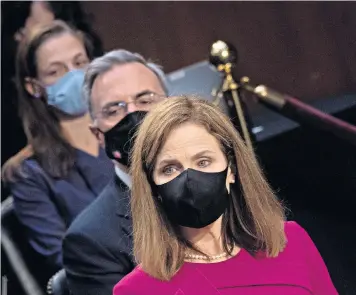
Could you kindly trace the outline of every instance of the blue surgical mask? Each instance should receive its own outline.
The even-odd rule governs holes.
[[[84,115],[88,110],[88,106],[82,95],[82,87],[84,82],[84,78],[85,74],[83,70],[74,70],[67,73],[54,84],[46,87],[47,97],[48,104],[69,115],[73,116],[77,116]]]

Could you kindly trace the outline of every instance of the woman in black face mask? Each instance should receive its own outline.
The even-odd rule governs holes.
[[[114,287],[114,295],[132,295],[148,294],[162,295],[175,294],[188,295],[231,294],[297,295],[316,294],[325,295],[337,294],[321,257],[307,233],[296,222],[285,222],[284,210],[267,183],[253,155],[247,148],[229,120],[219,109],[203,100],[192,99],[188,97],[168,98],[148,114],[139,129],[134,146],[131,165],[132,181],[132,208],[134,252],[138,267]]]

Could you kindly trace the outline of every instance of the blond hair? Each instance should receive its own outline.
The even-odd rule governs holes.
[[[224,248],[231,254],[233,247],[237,245],[253,254],[262,251],[271,257],[277,256],[284,248],[286,241],[284,230],[284,210],[265,179],[253,153],[249,151],[238,133],[228,118],[216,107],[204,100],[186,96],[169,98],[158,105],[148,114],[140,127],[136,137],[132,157],[131,173],[132,177],[132,188],[131,205],[133,224],[134,254],[137,261],[145,272],[154,277],[161,280],[170,280],[183,264],[186,247],[190,245],[179,233],[178,227],[170,222],[154,194],[154,184],[152,180],[152,175],[157,156],[171,131],[182,123],[191,122],[201,125],[220,142],[223,152],[229,156],[230,163],[235,165],[237,183],[232,189],[229,206],[223,217],[222,231]]]

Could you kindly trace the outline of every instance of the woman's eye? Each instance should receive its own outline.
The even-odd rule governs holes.
[[[53,70],[49,72],[48,75],[51,76],[55,76],[59,73],[58,72],[57,70]]]
[[[206,167],[211,163],[207,160],[202,160],[198,162],[198,166],[202,168]]]
[[[49,77],[57,78],[58,77],[62,77],[66,72],[65,68],[58,66],[59,67],[54,67],[49,69],[46,74]]]
[[[173,166],[170,166],[166,167],[162,170],[165,175],[170,175],[175,172],[175,168]]]
[[[80,60],[82,61],[77,61],[76,63],[76,67],[81,68],[86,66],[89,62],[85,60]]]

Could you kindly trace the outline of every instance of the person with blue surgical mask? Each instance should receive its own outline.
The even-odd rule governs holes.
[[[42,266],[41,273],[45,274],[44,282],[62,267],[62,241],[66,230],[79,213],[94,200],[113,177],[114,169],[113,164],[99,144],[97,139],[88,128],[91,122],[87,104],[82,95],[82,88],[86,67],[92,58],[90,45],[82,34],[60,21],[55,21],[49,25],[39,28],[21,42],[18,51],[16,66],[19,113],[22,121],[29,146],[28,151],[21,164],[21,171],[9,185],[14,202],[15,212],[24,229],[29,244],[39,257],[38,264]]]
[[[46,87],[47,101],[48,105],[52,106],[67,115],[76,117],[85,115],[88,110],[87,104],[84,100],[81,94],[81,89],[84,79],[84,71],[81,69],[77,70],[72,70],[68,72],[61,78],[53,84]]]

